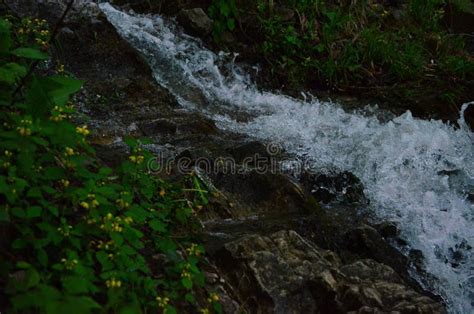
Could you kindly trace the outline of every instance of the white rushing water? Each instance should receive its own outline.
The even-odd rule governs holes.
[[[102,10],[121,35],[136,49],[141,53],[149,64],[157,81],[169,89],[178,99],[182,105],[192,110],[200,110],[217,121],[219,127],[246,134],[259,139],[279,142],[289,151],[303,158],[309,158],[315,167],[327,167],[350,171],[357,175],[363,183],[373,211],[379,219],[397,222],[401,229],[401,237],[407,240],[412,248],[424,252],[426,272],[437,278],[429,283],[427,279],[417,278],[424,284],[443,297],[451,313],[474,313],[474,244],[474,205],[467,197],[474,189],[474,136],[463,120],[459,120],[460,128],[456,129],[441,122],[416,119],[408,112],[388,122],[381,122],[376,117],[346,112],[336,104],[315,100],[301,101],[279,94],[259,91],[239,68],[222,62],[224,58],[204,48],[198,40],[181,33],[172,22],[168,22],[158,16],[144,16],[121,12],[106,3],[101,5]],[[245,122],[239,122],[233,117],[240,113],[249,114],[252,118]]]

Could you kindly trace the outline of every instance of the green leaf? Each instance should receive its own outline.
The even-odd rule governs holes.
[[[142,312],[139,305],[136,302],[132,304],[128,304],[119,309],[118,313],[121,314],[141,314]]]
[[[194,294],[188,293],[185,295],[185,299],[187,302],[194,303],[196,302],[195,297],[192,295]]]
[[[40,250],[37,250],[37,256],[38,260],[43,267],[46,267],[48,264],[48,255],[47,255],[45,250],[41,249],[38,249]]]
[[[16,207],[15,207],[11,209],[11,214],[12,212],[13,216],[15,216],[19,218],[25,218],[25,212],[22,208]]]
[[[17,262],[16,267],[20,269],[27,269],[31,268],[31,264],[28,263],[24,261],[19,261],[21,262]]]
[[[26,94],[26,99],[28,103],[26,111],[34,117],[43,117],[49,112],[52,107],[52,101],[43,85],[42,80],[33,75],[33,77],[29,88]]]
[[[187,277],[183,277],[181,280],[182,285],[187,289],[191,289],[193,285],[192,281],[191,279]]]
[[[27,197],[31,198],[35,198],[42,199],[43,197],[40,187],[34,187],[30,189],[29,189],[27,193]]]
[[[56,167],[49,167],[45,170],[44,177],[47,180],[57,180],[62,178],[65,176],[64,171],[62,168]]]
[[[31,59],[41,60],[45,60],[49,58],[48,54],[33,48],[17,48],[10,52],[14,55],[20,57]]]
[[[90,282],[84,278],[83,277],[75,276],[68,276],[63,279],[62,283],[64,288],[68,293],[73,294],[78,294],[87,293],[90,291],[89,286],[90,286]]]
[[[124,240],[122,235],[117,233],[112,233],[110,236],[111,238],[117,246],[121,246],[123,244]]]
[[[75,79],[69,77],[59,76],[53,76],[48,78],[49,81],[57,84],[56,88],[50,91],[50,95],[52,98],[55,104],[60,105],[64,105],[69,100],[69,96],[74,93],[80,90],[83,84],[83,81]]]
[[[3,207],[4,208],[0,208],[0,222],[9,222],[10,220],[10,216],[8,211],[7,208]]]
[[[176,210],[176,218],[179,222],[183,224],[186,223],[187,219],[192,213],[192,209],[190,208],[181,208]]]
[[[231,18],[230,17],[227,21],[227,26],[230,31],[233,31],[235,28],[235,19]]]
[[[225,1],[224,1],[220,3],[220,8],[219,6],[220,12],[224,17],[228,17],[229,16],[231,12],[231,8],[229,4]]]
[[[162,233],[166,232],[167,228],[166,224],[162,222],[158,219],[154,219],[149,222],[149,224],[150,228],[155,231],[158,232],[162,232]]]
[[[4,54],[8,52],[11,46],[11,24],[7,21],[4,19],[0,19],[0,54]]]
[[[25,67],[17,64],[15,63],[8,63],[0,67],[0,82],[4,82],[8,84],[13,84],[20,78],[25,75],[26,75],[27,71]]]
[[[38,206],[33,206],[28,208],[26,214],[27,218],[34,218],[39,217],[41,216],[42,208]]]
[[[40,281],[40,277],[38,272],[35,269],[31,268],[29,269],[28,270],[26,276],[26,289],[29,289],[38,285]]]
[[[52,206],[48,206],[48,210],[56,217],[60,216],[59,215],[59,211],[57,207],[50,205]]]

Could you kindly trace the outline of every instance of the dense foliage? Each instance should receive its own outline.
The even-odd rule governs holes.
[[[259,0],[254,2],[257,27],[260,38],[256,37],[256,45],[269,64],[273,73],[287,84],[300,88],[304,85],[342,90],[374,90],[373,86],[389,88],[410,98],[415,93],[433,94],[448,102],[455,103],[468,93],[469,86],[466,82],[474,80],[474,58],[465,48],[464,35],[456,35],[449,32],[446,20],[446,9],[452,12],[457,11],[474,12],[472,2],[468,0],[416,0],[380,2],[376,1],[270,0]],[[227,7],[237,6],[239,15],[244,18],[252,14],[246,1],[230,0],[224,7],[220,1],[214,0],[212,7],[222,7],[227,14]],[[222,32],[224,23],[218,22],[215,27],[218,33]],[[216,19],[220,21],[227,16],[223,14]],[[215,14],[220,10],[213,9],[211,13]],[[245,36],[255,38],[253,33]]]
[[[0,308],[10,313],[20,312],[51,313],[134,313],[163,311],[170,314],[181,308],[188,312],[220,311],[217,294],[204,295],[200,303],[196,300],[197,290],[204,285],[204,276],[198,265],[202,262],[203,247],[192,242],[191,236],[198,226],[193,221],[193,212],[207,202],[197,177],[189,177],[189,189],[173,185],[147,173],[147,162],[151,156],[142,149],[139,140],[129,140],[130,158],[116,169],[105,167],[95,156],[94,151],[87,141],[90,131],[86,125],[74,126],[75,106],[70,97],[81,88],[82,82],[65,73],[63,65],[55,66],[50,60],[48,52],[52,37],[44,20],[20,19],[5,15],[0,21],[0,128],[0,229],[1,233],[0,270],[1,293]]]

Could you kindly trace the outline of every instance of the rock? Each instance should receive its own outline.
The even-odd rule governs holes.
[[[345,237],[345,242],[344,244],[347,249],[355,254],[360,258],[369,258],[388,265],[394,269],[402,275],[404,280],[413,283],[413,282],[407,271],[408,260],[405,256],[400,254],[396,249],[384,241],[384,240],[377,230],[367,225],[362,225],[346,232]]]
[[[176,133],[177,128],[176,124],[168,120],[164,119],[157,119],[159,120],[148,121],[140,125],[140,129],[144,135],[149,136],[153,136],[161,134],[172,134]]]
[[[189,34],[196,36],[206,36],[210,34],[212,30],[212,25],[213,21],[206,15],[202,8],[195,8],[193,9],[184,9],[180,11],[177,17],[178,22],[180,23]]]
[[[182,133],[187,133],[205,135],[215,134],[218,132],[218,128],[213,120],[197,114],[191,119],[187,119],[182,121],[178,126],[178,131]]]
[[[250,141],[252,142],[245,143],[241,145],[227,149],[232,155],[237,163],[241,163],[244,161],[250,161],[246,164],[253,165],[256,160],[261,159],[267,162],[271,156],[268,151],[266,146],[262,143],[257,141]]]
[[[236,168],[232,172],[229,168],[225,172],[219,173],[212,178],[214,183],[217,188],[239,200],[244,203],[253,210],[255,214],[259,212],[288,213],[309,213],[319,210],[319,206],[309,194],[291,177],[287,175],[254,169],[250,170],[247,169]],[[244,212],[235,214],[241,217]]]
[[[301,174],[300,181],[315,198],[324,203],[328,203],[334,201],[342,203],[352,203],[367,204],[368,201],[364,194],[364,188],[360,180],[353,174],[347,171],[336,173],[313,173],[308,171]]]
[[[364,259],[345,265],[336,264],[325,258],[334,254],[321,249],[295,232],[283,230],[267,236],[248,235],[227,244],[215,254],[214,259],[229,283],[236,288],[237,299],[244,309],[253,313],[341,313],[353,311],[360,313],[373,313],[409,310],[413,313],[446,313],[442,304],[417,292],[405,284],[392,268],[370,259]]]
[[[394,238],[398,236],[399,234],[399,232],[396,224],[392,222],[384,222],[375,226],[378,231],[382,237],[387,238]]]

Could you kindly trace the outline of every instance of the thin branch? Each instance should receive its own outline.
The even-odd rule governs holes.
[[[23,77],[20,83],[14,91],[12,95],[12,100],[11,104],[12,106],[15,102],[15,97],[20,91],[24,86],[29,78],[32,74],[38,65],[41,60],[35,60],[30,66],[28,71],[26,75]],[[62,23],[63,23],[65,18],[72,7],[74,0],[70,0],[62,15],[56,23],[50,38],[49,39],[47,43],[48,48],[50,45],[55,39]]]

